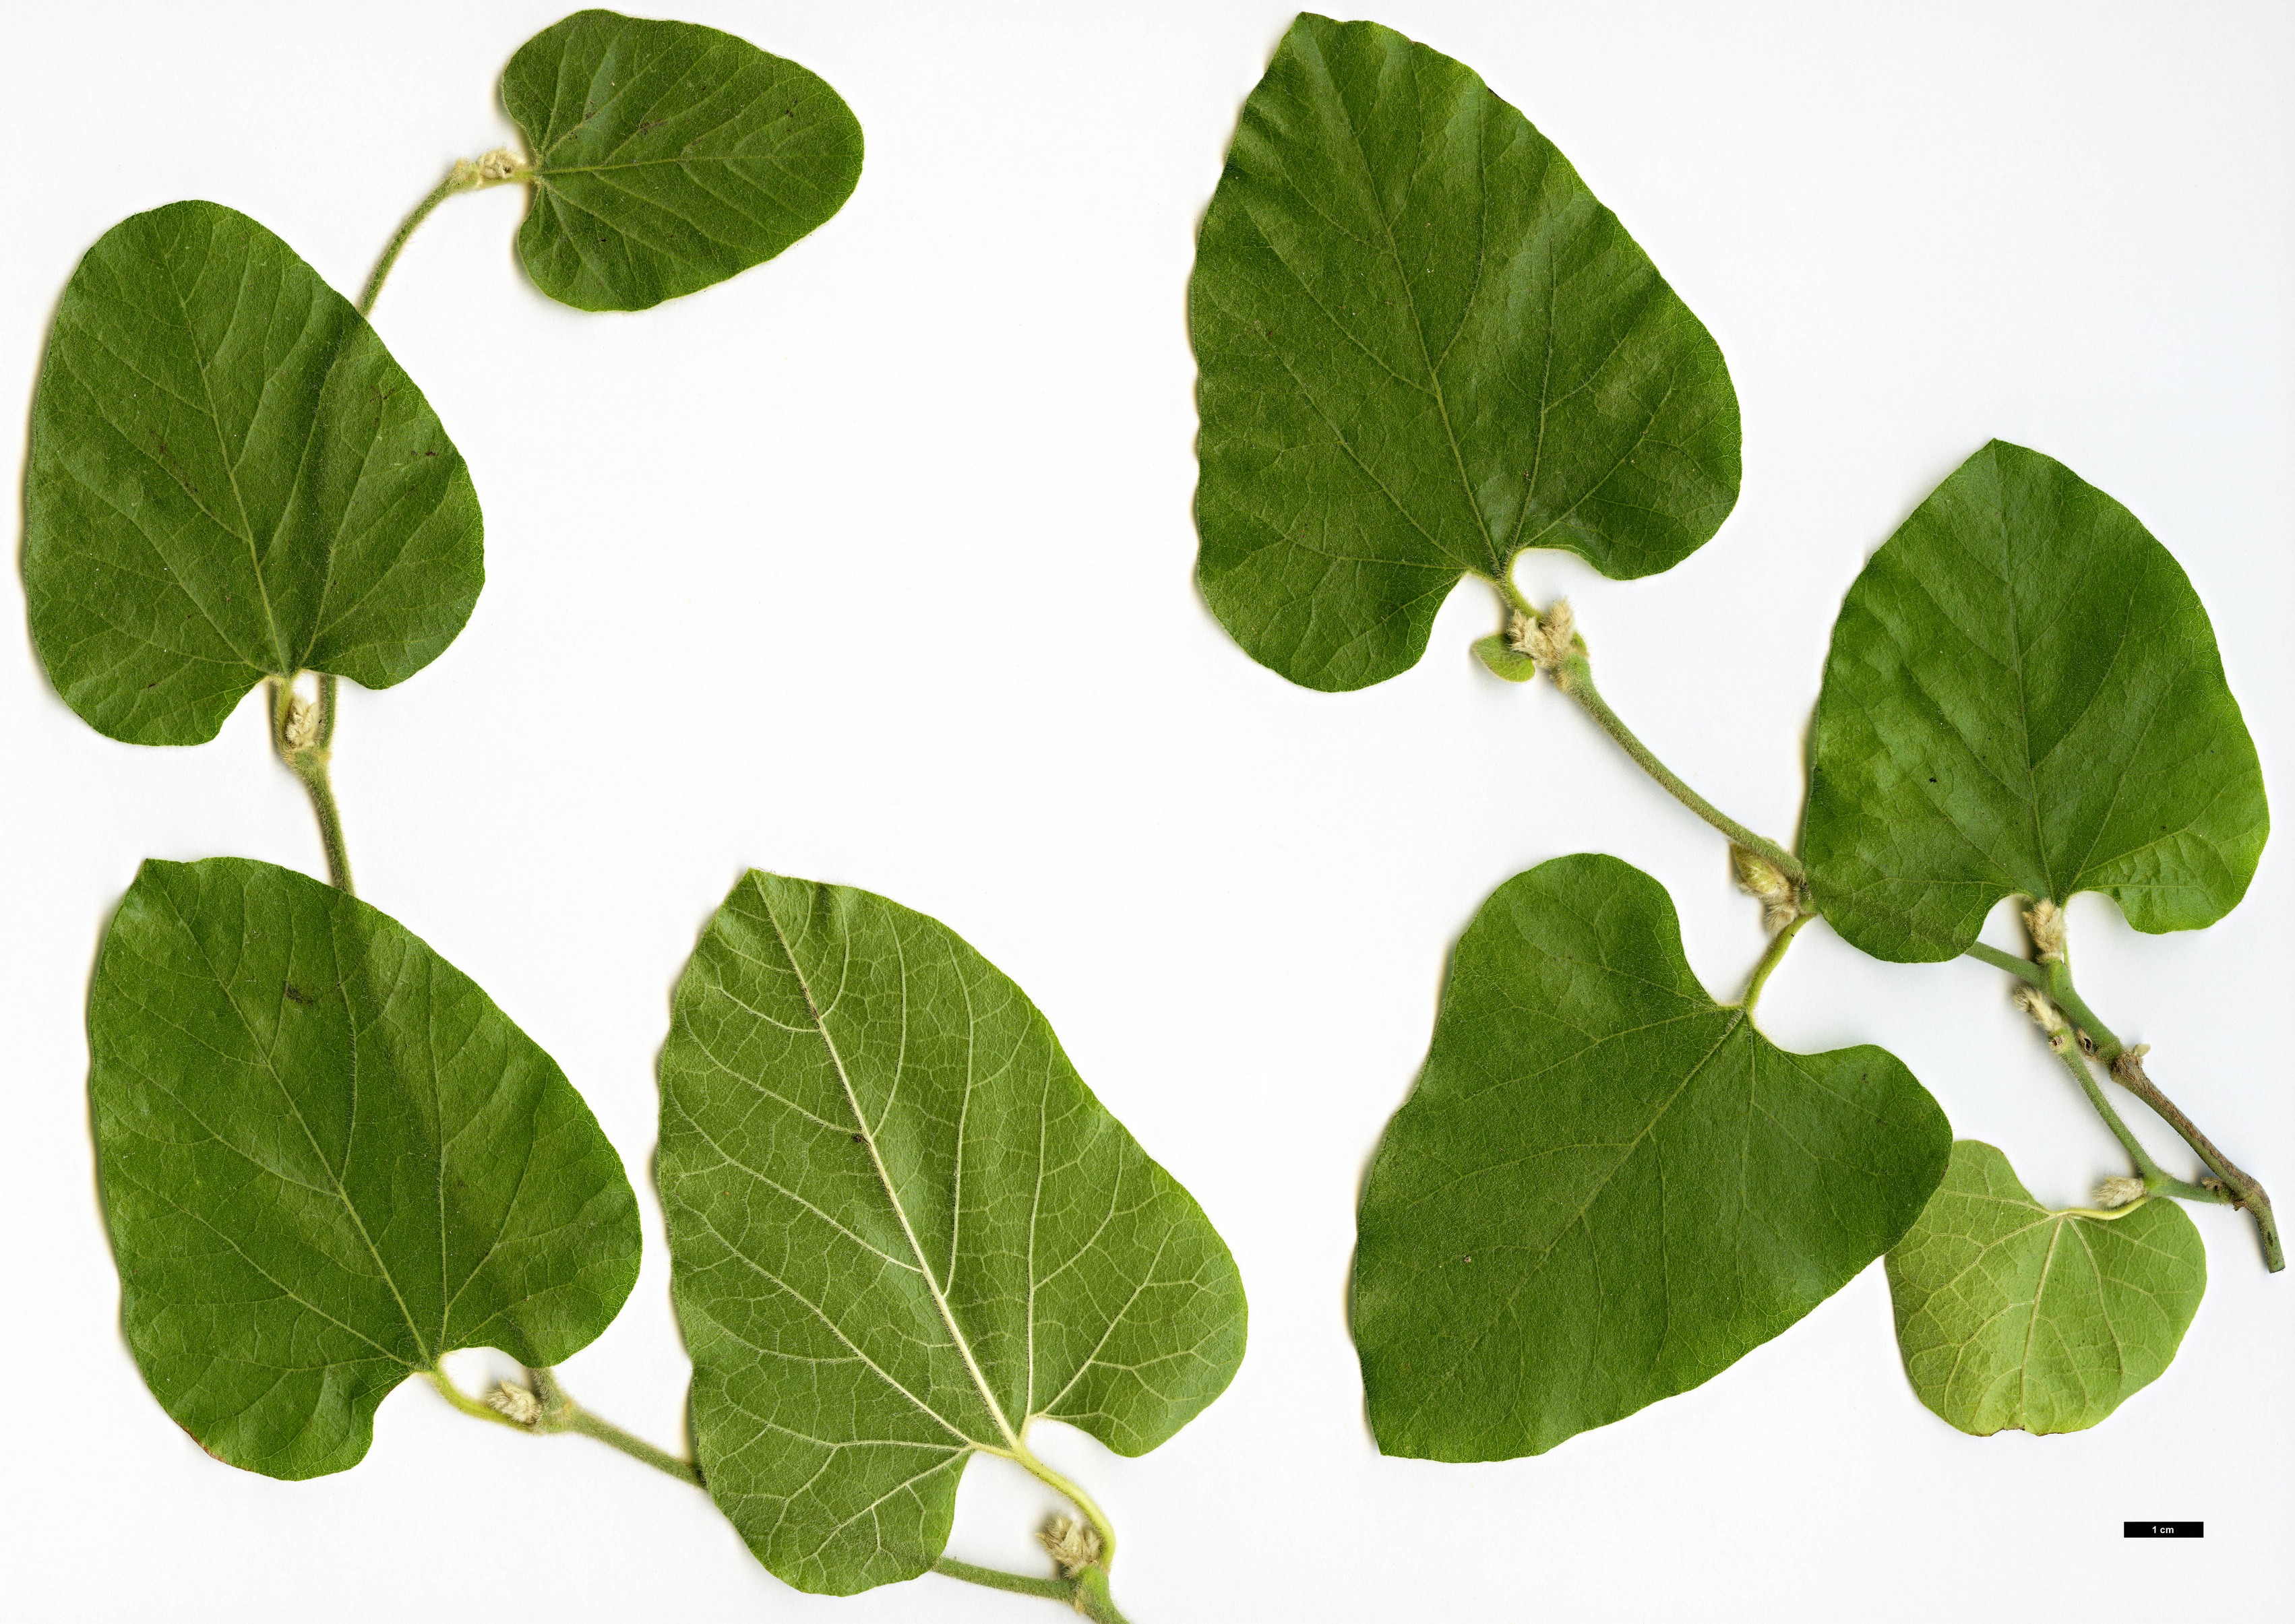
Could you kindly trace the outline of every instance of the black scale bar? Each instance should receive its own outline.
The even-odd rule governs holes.
[[[2204,1522],[2192,1521],[2188,1522],[2126,1522],[2123,1525],[2123,1538],[2202,1538],[2204,1534]]]

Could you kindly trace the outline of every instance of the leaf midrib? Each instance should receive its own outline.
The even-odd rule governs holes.
[[[440,1354],[432,1352],[392,1272],[375,1245],[361,1214],[351,1201],[339,1174],[328,1160],[290,1089],[259,1041],[251,1022],[233,994],[231,983],[223,976],[170,891],[159,892],[176,920],[185,940],[191,943],[251,1042],[263,1056],[263,1071],[269,1076],[302,1130],[320,1166],[325,1170],[338,1198],[390,1292],[426,1365],[435,1361]],[[354,1088],[360,1036],[348,993],[345,993],[354,1060]]]
[[[1504,1302],[1452,1361],[1454,1367],[1473,1358],[1513,1312],[1519,1297],[1542,1276],[1554,1251],[1573,1227],[1583,1225],[1594,1204],[1694,1081],[1739,1032],[1750,1030],[1744,1011],[1716,1004],[1712,1008],[1726,1011],[1733,1017],[1706,1053],[1684,1073],[1681,1081],[1638,1131],[1568,1219],[1555,1228],[1552,1240],[1538,1253]],[[1414,1422],[1438,1396],[1430,1392],[1411,1413]],[[1600,1046],[1598,1042],[1580,1052],[1586,1055]]]
[[[1020,1440],[985,1379],[967,1336],[960,1326],[927,1258],[878,1147],[875,1129],[867,1120],[845,1062],[804,972],[762,885],[753,879],[750,883],[805,1003],[809,1017],[831,1061],[880,1185],[937,1311],[982,1400],[1003,1434],[1006,1449],[1018,1451]],[[992,1447],[972,1439],[976,1447]]]
[[[2017,716],[2021,747],[2018,754],[2024,766],[2026,807],[2030,821],[2035,853],[2049,899],[2056,899],[2056,885],[2041,814],[2038,764],[2032,758],[2030,714],[2026,674],[2026,648],[2022,618],[2012,582],[2013,570],[2000,455],[1996,448],[1992,455],[1994,510],[1998,528],[2002,585],[2005,595],[2018,700]]]
[[[178,306],[184,332],[199,374],[206,404],[205,416],[225,469],[239,518],[238,534],[248,551],[250,567],[277,664],[276,670],[283,674],[289,665],[277,615],[270,599],[245,499],[237,479],[236,466],[225,436],[208,372],[208,357],[201,350],[173,260],[167,262],[167,285]],[[239,293],[233,298],[233,319],[235,324],[240,299],[244,298],[247,266],[242,263]]]
[[[1389,219],[1376,203],[1379,189],[1358,126],[1323,56],[1319,40],[1316,57],[1332,96],[1340,110],[1361,167],[1362,178],[1397,278],[1427,375],[1427,386],[1436,407],[1467,508],[1484,543],[1492,580],[1503,579],[1507,569],[1465,467],[1439,373],[1427,342],[1422,316]],[[1481,290],[1484,245],[1480,241],[1487,204],[1478,157],[1476,200],[1478,252],[1472,289],[1459,312],[1462,330]]]

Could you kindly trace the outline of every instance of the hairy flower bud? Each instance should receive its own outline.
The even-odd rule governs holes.
[[[1762,925],[1772,934],[1793,922],[1800,914],[1800,898],[1795,885],[1769,859],[1748,848],[1733,843],[1730,848],[1733,867],[1739,889],[1762,902]]]
[[[541,1417],[542,1408],[537,1396],[528,1388],[503,1380],[494,1391],[486,1395],[486,1403],[519,1426],[531,1426]]]
[[[1098,1561],[1102,1548],[1098,1534],[1087,1523],[1075,1517],[1062,1514],[1052,1517],[1039,1532],[1038,1538],[1058,1568],[1063,1579],[1074,1580]]]
[[[2095,1204],[2098,1208],[2108,1211],[2120,1208],[2144,1197],[2147,1193],[2143,1179],[2130,1176],[2118,1176],[2104,1179],[2097,1186],[2095,1194]]]
[[[2042,992],[2029,984],[2019,983],[2012,991],[2012,1002],[2053,1039],[2066,1031],[2067,1022],[2060,1009]]]
[[[1575,651],[1574,614],[1566,600],[1556,600],[1542,616],[1535,618],[1517,612],[1509,624],[1508,640],[1511,648],[1533,660],[1540,670],[1552,673]]]
[[[290,695],[288,699],[286,714],[282,725],[282,740],[288,748],[297,750],[306,748],[316,743],[319,725],[318,707],[311,702]]]
[[[2061,961],[2066,944],[2065,919],[2062,909],[2054,901],[2040,899],[2022,916],[2037,952],[2038,961],[2044,964]]]

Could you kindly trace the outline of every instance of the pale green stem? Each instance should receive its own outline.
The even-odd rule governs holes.
[[[371,315],[386,278],[412,233],[446,197],[474,189],[477,179],[475,170],[465,162],[458,162],[446,178],[413,208],[394,234],[373,269],[356,306],[362,315]]]
[[[1081,1487],[1041,1461],[1020,1441],[1010,1451],[994,1450],[987,1452],[1005,1455],[1076,1506],[1100,1540],[1099,1564],[1104,1568],[1112,1563],[1117,1543],[1112,1528],[1104,1513]]]
[[[2259,1182],[2237,1167],[2147,1076],[2141,1047],[2128,1049],[2079,997],[2065,958],[2041,965],[1976,942],[1966,954],[2013,975],[2047,994],[2073,1023],[2081,1041],[2066,1047],[2063,1056],[2108,1126],[2131,1149],[2149,1191],[2193,1200],[2231,1204],[2247,1211],[2257,1226],[2268,1271],[2284,1269],[2283,1250],[2269,1197]],[[2166,1175],[2142,1151],[2094,1083],[2079,1054],[2085,1049],[2106,1063],[2109,1076],[2140,1099],[2177,1132],[2214,1175],[2216,1183],[2194,1185]]]
[[[1754,970],[1744,994],[1738,1006],[1751,1018],[1766,982],[1781,961],[1793,937],[1814,914],[1802,912],[1789,922],[1774,936]]]
[[[1129,1624],[1112,1600],[1104,1569],[1090,1568],[1074,1581],[1027,1577],[943,1557],[934,1563],[935,1572],[984,1587],[1062,1603],[1098,1624]]]
[[[543,1432],[568,1432],[592,1438],[683,1482],[698,1487],[704,1482],[697,1465],[671,1454],[624,1430],[584,1408],[567,1394],[550,1368],[534,1368],[528,1372],[535,1391],[543,1405],[543,1415],[534,1430]]]
[[[332,789],[330,769],[338,685],[335,675],[319,675],[315,735],[309,743],[290,743],[288,726],[298,703],[293,697],[291,682],[274,678],[270,683],[271,735],[275,753],[306,790],[319,826],[331,884],[347,894],[355,894],[339,812]]]
[[[989,1587],[1066,1603],[1073,1600],[1074,1585],[1058,1579],[1018,1575],[943,1556],[934,1563],[934,1571],[945,1576]]]
[[[2108,1064],[2120,1054],[2124,1047],[2117,1037],[2086,1004],[2072,983],[2068,962],[2061,957],[2043,967],[2046,975],[2045,988],[2052,1000],[2062,1009],[2086,1040],[2082,1046],[2091,1054]]]
[[[477,162],[458,159],[445,178],[409,214],[388,242],[365,285],[357,306],[361,315],[371,315],[384,282],[408,240],[422,222],[448,197],[528,177],[534,172],[521,165],[511,174],[488,176]]]
[[[533,1422],[516,1421],[490,1404],[462,1393],[439,1366],[427,1372],[433,1384],[453,1408],[464,1414],[537,1436],[568,1432],[594,1439],[690,1486],[701,1486],[702,1481],[698,1467],[626,1432],[581,1407],[566,1393],[551,1369],[528,1369],[528,1378],[542,1412]]]
[[[533,1430],[510,1420],[506,1415],[482,1401],[465,1395],[440,1367],[434,1367],[425,1373],[434,1387],[452,1407],[464,1415],[526,1432]]]
[[[1032,1579],[947,1558],[935,1562],[935,1570],[943,1575],[989,1587],[1065,1602],[1078,1612],[1102,1624],[1126,1624],[1108,1589],[1107,1570],[1115,1550],[1115,1536],[1105,1514],[1081,1487],[1036,1457],[1017,1438],[1009,1449],[982,1448],[982,1452],[1012,1460],[1077,1506],[1100,1542],[1097,1560],[1073,1579]]]
[[[1624,723],[1603,698],[1593,681],[1582,639],[1577,639],[1574,652],[1550,671],[1556,686],[1567,695],[1649,775],[1680,803],[1736,844],[1762,855],[1801,893],[1806,893],[1807,873],[1800,861],[1784,847],[1727,816],[1669,769]],[[1503,573],[1494,581],[1508,608],[1534,623],[1542,619],[1541,614]]]
[[[1638,739],[1602,698],[1592,679],[1588,658],[1581,653],[1569,656],[1553,673],[1556,684],[1654,779],[1688,809],[1736,844],[1761,854],[1797,887],[1806,886],[1807,873],[1800,861],[1777,843],[1758,834],[1721,812],[1673,772]]]
[[[2100,1209],[2078,1207],[2052,1210],[2051,1216],[2067,1216],[2109,1221],[2125,1217],[2146,1204],[2152,1197],[2148,1192],[2124,1205],[2114,1209]]]
[[[2042,967],[2023,958],[2013,955],[1979,941],[1965,950],[1965,954],[2008,973],[2043,991],[2046,990],[2047,979]]]
[[[2079,1045],[2062,1033],[2057,1034],[2061,1045],[2051,1043],[2051,1049],[2076,1081],[2103,1122],[2129,1155],[2147,1191],[2210,1198],[2195,1186],[2185,1186],[2160,1169],[2113,1107],[2095,1078]]]
[[[2072,983],[2067,962],[2061,958],[2048,964],[2039,964],[1977,942],[1965,950],[1965,954],[2008,973],[2050,996],[2089,1041],[2085,1046],[2095,1057],[2109,1063],[2123,1050],[2119,1039],[2088,1008]]]
[[[1113,1601],[1107,1575],[1104,1567],[1095,1567],[1080,1575],[1075,1583],[1073,1604],[1080,1612],[1098,1624],[1129,1624]]]
[[[2248,1212],[2257,1227],[2268,1272],[2280,1272],[2285,1268],[2283,1251],[2270,1199],[2260,1183],[2232,1163],[2202,1131],[2149,1080],[2139,1050],[2125,1050],[2111,1063],[2111,1076],[2140,1098],[2178,1133],[2217,1177],[2227,1196],[2217,1196]]]

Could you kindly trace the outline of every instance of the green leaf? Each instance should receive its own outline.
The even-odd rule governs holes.
[[[2205,1251],[2195,1225],[2174,1201],[2153,1198],[2108,1220],[2045,1209],[2027,1193],[1999,1149],[1978,1140],[1956,1141],[1947,1177],[1917,1222],[1889,1254],[1887,1265],[1900,1346],[1911,1380],[1923,1402],[1957,1429],[1981,1436],[2013,1428],[2046,1434],[2093,1427],[2166,1369],[2196,1310],[2206,1283]]]
[[[1508,681],[1523,682],[1535,679],[1538,668],[1533,658],[1515,649],[1506,633],[1499,632],[1477,640],[1473,646],[1474,652],[1482,664],[1493,673]]]
[[[531,38],[512,58],[502,79],[502,104],[525,134],[535,167],[530,208],[519,236],[519,256],[534,282],[551,298],[584,310],[638,310],[712,285],[777,255],[833,216],[856,186],[862,163],[862,131],[849,108],[826,83],[805,69],[713,28],[592,10],[576,12]]]
[[[2111,894],[2136,929],[2153,933],[2209,926],[2239,902],[2253,875],[2269,826],[2258,758],[2226,682],[2207,613],[2176,560],[2124,507],[2048,456],[1996,439],[1949,476],[1872,558],[1850,591],[1835,626],[1810,741],[1811,780],[1801,844],[1818,906],[1842,935],[1868,953],[1896,961],[1944,960],[1967,950],[1996,902],[2011,894],[2062,901],[2085,889]]]
[[[1669,569],[1706,542],[1733,507],[1739,484],[1738,407],[1719,347],[1556,148],[1465,66],[1378,25],[1301,15],[1249,98],[1200,235],[1189,302],[1199,375],[1199,581],[1214,613],[1253,657],[1300,684],[1327,690],[1363,688],[1409,668],[1422,656],[1437,608],[1464,572],[1499,580],[1524,547],[1564,548],[1618,579]]]
[[[1225,1389],[1244,1351],[1246,1302],[1231,1256],[1195,1202],[1098,1105],[1022,991],[943,926],[869,893],[752,872],[737,885],[708,927],[675,993],[673,1028],[660,1062],[664,1111],[657,1172],[666,1211],[676,1305],[696,1373],[690,1414],[709,1490],[768,1569],[801,1589],[843,1594],[923,1573],[945,1546],[960,1473],[973,1451],[1013,1453],[1036,1417],[1069,1422],[1126,1456],[1155,1449]]]
[[[375,1408],[395,1385],[458,1348],[492,1346],[535,1367],[565,1359],[605,1330],[634,1284],[641,1246],[634,1198],[617,1155],[557,1065],[468,979],[389,917],[314,879],[261,862],[214,858],[196,864],[145,861],[104,938],[91,997],[92,1090],[102,1199],[123,1285],[124,1328],[143,1376],[169,1415],[220,1459],[278,1478],[302,1479],[352,1467],[368,1450]]]
[[[1885,1251],[1914,1221],[1945,1170],[1951,1136],[1942,1111],[1899,1060],[1872,1046],[1794,1056],[1768,1042],[1741,1008],[1716,1004],[1687,964],[1670,899],[1656,880],[1611,857],[1582,854],[1551,861],[1506,883],[1484,903],[1456,951],[1425,1070],[1378,1149],[1361,1202],[1352,1314],[1374,1432],[1384,1453],[1449,1460],[1491,1460],[1532,1454],[1699,1384],[1795,1322]]]
[[[87,252],[66,288],[53,326],[33,406],[23,566],[32,638],[57,691],[94,728],[128,743],[186,746],[212,739],[238,702],[261,678],[316,669],[381,689],[414,674],[448,646],[470,616],[483,581],[480,512],[464,463],[427,403],[367,322],[284,242],[244,214],[192,200],[133,216],[112,228]]]

